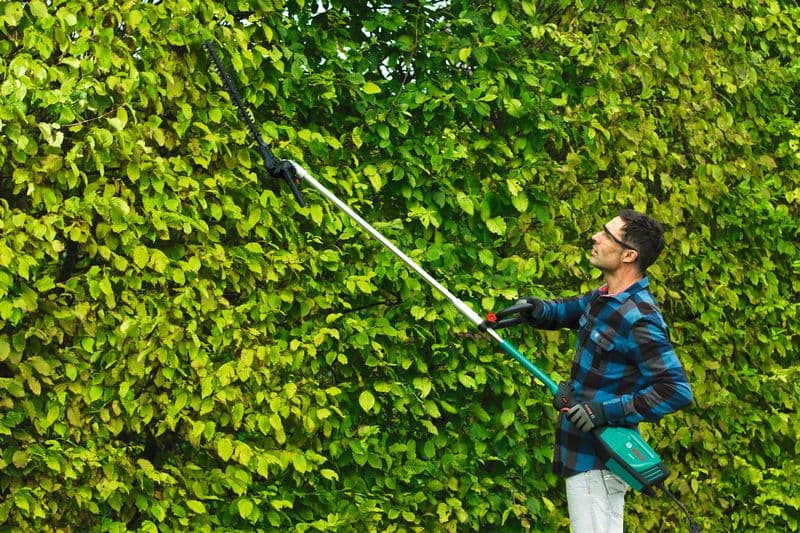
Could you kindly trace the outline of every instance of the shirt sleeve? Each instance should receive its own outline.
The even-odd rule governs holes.
[[[586,308],[592,300],[598,295],[598,290],[577,297],[544,301],[544,306],[542,316],[534,325],[536,328],[552,330],[566,328],[578,330],[580,318]]]
[[[603,404],[610,425],[635,424],[641,421],[655,422],[664,416],[687,406],[692,402],[692,392],[684,371],[668,337],[665,328],[653,320],[646,317],[635,322],[630,333],[634,343],[638,348],[638,369],[648,386],[631,394],[627,394]]]

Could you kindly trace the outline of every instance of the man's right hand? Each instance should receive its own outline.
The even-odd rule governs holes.
[[[543,316],[544,310],[544,303],[540,298],[528,297],[519,299],[512,305],[496,313],[497,319],[502,319],[506,317],[513,316],[517,319],[517,323],[536,323]]]
[[[531,307],[520,314],[525,317],[527,323],[535,323],[542,317],[544,309],[544,304],[541,299],[532,297],[524,298],[517,301],[515,305],[523,303],[528,303]]]
[[[487,328],[498,329],[528,323],[537,323],[542,316],[544,309],[544,305],[541,299],[529,297],[517,300],[514,304],[496,313],[491,314],[489,318],[480,323],[477,327],[482,331],[486,331]]]

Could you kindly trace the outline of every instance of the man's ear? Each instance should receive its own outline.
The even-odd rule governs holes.
[[[622,259],[624,263],[632,263],[637,261],[639,255],[638,251],[630,249],[625,249]]]

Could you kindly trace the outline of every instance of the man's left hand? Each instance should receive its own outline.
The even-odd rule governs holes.
[[[573,389],[570,381],[562,381],[558,386],[558,388],[553,400],[552,404],[557,411],[567,411],[577,403]]]
[[[566,415],[569,421],[575,425],[580,431],[587,432],[599,427],[607,425],[607,418],[602,403],[596,402],[582,402],[575,405],[568,411]]]

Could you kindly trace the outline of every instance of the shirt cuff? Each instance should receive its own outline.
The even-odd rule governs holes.
[[[622,397],[603,403],[603,408],[609,423],[616,424],[624,422],[628,415],[636,413],[631,396],[627,395]]]

